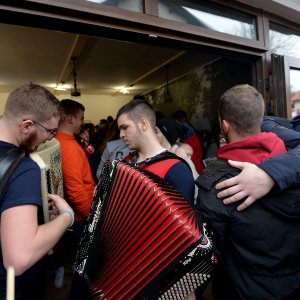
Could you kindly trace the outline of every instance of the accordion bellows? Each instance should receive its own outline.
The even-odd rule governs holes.
[[[171,186],[155,175],[122,162],[118,162],[113,169],[112,176],[108,175],[112,170],[104,169],[95,194],[93,204],[88,219],[88,223],[78,251],[75,263],[75,271],[85,277],[93,294],[99,299],[126,299],[139,298],[147,288],[151,290],[151,285],[172,265],[182,258],[182,254],[192,251],[199,243],[203,242],[198,220],[194,210],[188,202]],[[152,286],[153,291],[158,296],[163,294],[158,287]],[[208,239],[203,244],[203,248],[207,247]]]

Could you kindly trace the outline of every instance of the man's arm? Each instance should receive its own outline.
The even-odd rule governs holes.
[[[292,185],[300,183],[300,172],[299,168],[300,162],[300,133],[296,131],[272,124],[271,122],[264,122],[263,129],[268,132],[274,132],[285,142],[286,146],[289,150],[287,154],[282,154],[264,161],[257,166],[249,163],[237,162],[228,161],[232,166],[241,169],[242,171],[239,175],[216,185],[216,189],[226,189],[218,193],[218,197],[224,199],[224,203],[227,204],[238,201],[246,197],[246,199],[242,204],[238,206],[238,210],[243,210],[255,201],[265,195],[275,186],[280,190],[283,190]]]
[[[70,224],[72,220],[70,214],[65,212],[66,210],[71,212],[72,210],[65,200],[56,195],[49,195],[52,199],[59,212],[59,216],[47,223],[39,226],[37,220],[37,206],[28,204],[26,205],[19,205],[5,210],[1,215],[1,242],[4,266],[7,268],[9,266],[13,266],[17,275],[20,275],[24,272],[39,260],[56,244]]]
[[[172,184],[190,203],[192,205],[194,205],[195,185],[193,175],[191,171],[185,163],[180,161],[171,167],[167,173],[164,179],[168,182]]]
[[[243,170],[240,174],[236,176],[221,182],[216,185],[216,189],[225,189],[218,193],[216,197],[223,199],[223,204],[228,204],[239,201],[246,197],[245,201],[237,207],[237,210],[241,211],[249,206],[256,200],[262,197],[268,193],[272,189],[275,184],[275,182],[271,176],[270,176],[264,171],[252,163],[242,162],[233,161],[229,160],[229,164],[234,167]]]

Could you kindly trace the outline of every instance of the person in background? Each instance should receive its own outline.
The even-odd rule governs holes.
[[[117,120],[114,120],[110,126],[104,139],[103,143],[96,153],[95,154],[102,158],[97,168],[96,175],[97,180],[99,180],[102,170],[104,164],[107,160],[111,160],[118,159],[120,160],[124,158],[128,155],[130,151],[123,140],[119,138],[120,134],[119,129],[118,130]]]
[[[87,157],[84,151],[75,138],[80,133],[84,118],[85,107],[80,103],[70,99],[65,99],[60,102],[59,108],[60,116],[58,131],[56,138],[60,142],[62,162],[62,168],[64,188],[64,194],[66,199],[75,212],[75,221],[72,227],[71,227],[74,239],[74,244],[69,255],[75,258],[76,251],[83,233],[84,228],[86,223],[86,219],[90,210],[95,187],[95,183],[91,173],[89,162]],[[86,299],[88,293],[88,289],[83,280],[75,273],[73,277],[72,285],[70,293],[70,299]]]
[[[217,151],[218,160],[211,162],[196,181],[199,188],[198,203],[200,213],[205,221],[211,225],[215,232],[217,253],[219,253],[219,262],[224,268],[225,273],[220,279],[216,288],[217,294],[215,299],[284,299],[297,300],[300,295],[300,254],[299,250],[300,246],[300,184],[296,185],[281,192],[269,193],[242,213],[236,210],[238,204],[224,205],[218,198],[215,184],[227,178],[236,176],[238,170],[229,166],[225,160],[232,159],[257,164],[287,152],[282,140],[277,135],[260,131],[264,112],[264,102],[263,98],[256,89],[248,85],[239,85],[230,89],[223,94],[219,103],[219,117],[221,129],[227,143]]]
[[[96,135],[99,130],[99,124],[96,124],[94,127],[95,135]]]
[[[195,180],[199,175],[191,158],[193,154],[193,149],[189,144],[181,143],[180,140],[182,136],[182,131],[180,126],[175,120],[163,118],[156,121],[157,130],[157,134],[159,141],[164,148],[173,153],[186,160],[190,167],[192,171]]]
[[[90,142],[90,135],[88,130],[86,129],[82,129],[80,133],[80,134],[75,137],[76,139],[83,149],[88,158],[93,154],[95,150],[93,146]]]
[[[107,120],[106,119],[102,119],[99,121],[98,128],[98,129],[93,139],[93,145],[95,150],[99,149],[99,148],[103,142],[103,140],[105,136],[109,125]]]
[[[203,152],[201,142],[198,136],[196,131],[188,121],[188,117],[186,112],[182,110],[177,110],[174,114],[173,112],[172,118],[176,120],[180,125],[182,129],[183,135],[183,139],[182,137],[181,142],[188,144],[193,148],[193,154],[191,158],[196,168],[196,169],[199,174],[202,172],[203,168],[202,160]]]
[[[156,118],[156,122],[157,121],[161,119],[165,119],[166,117],[164,113],[160,111],[155,111]]]
[[[110,114],[106,119],[108,123],[108,127],[113,123],[114,119]]]
[[[117,115],[117,121],[120,132],[120,136],[124,141],[128,148],[135,151],[125,158],[133,162],[143,165],[143,161],[152,157],[154,157],[167,151],[159,142],[156,132],[156,120],[155,113],[150,105],[144,100],[136,99],[138,100],[133,100],[123,106],[119,111]],[[176,159],[168,159],[145,166],[146,169],[158,175],[178,189],[193,206],[194,203],[194,182],[191,170],[189,168],[184,162]]]
[[[73,211],[66,201],[57,195],[49,195],[50,201],[49,205],[55,205],[58,210],[51,213],[59,215],[46,224],[40,224],[38,216],[42,210],[41,189],[41,175],[39,166],[30,158],[28,154],[35,151],[40,144],[55,137],[59,119],[58,108],[59,102],[48,90],[34,83],[28,83],[11,92],[6,102],[3,115],[0,121],[0,147],[1,151],[13,149],[13,148],[26,150],[26,155],[14,171],[4,189],[0,202],[0,211],[1,215],[0,224],[1,249],[0,254],[0,299],[6,299],[6,270],[10,265],[14,268],[16,276],[15,281],[15,299],[26,299],[39,300],[44,299],[44,289],[45,269],[43,259],[47,253],[59,240],[66,230],[74,222]]]
[[[96,133],[95,126],[93,123],[84,123],[82,127],[83,132],[84,131],[87,131],[89,139],[89,143],[95,150],[95,147],[97,143]]]
[[[262,131],[268,132],[272,132],[279,136],[285,143],[288,153],[283,155],[279,155],[270,159],[268,159],[257,165],[246,162],[228,160],[231,165],[242,170],[240,174],[232,178],[223,181],[215,186],[219,190],[218,197],[223,200],[224,204],[229,204],[244,199],[237,207],[238,210],[244,210],[256,201],[267,194],[270,190],[282,191],[289,187],[300,183],[300,175],[298,167],[300,163],[300,134],[297,129],[297,125],[291,124],[289,120],[266,116],[262,124]]]
[[[213,129],[211,137],[211,142],[207,148],[206,155],[206,159],[210,159],[216,157],[216,153],[217,151],[220,146],[220,127],[219,129],[218,127]]]
[[[84,118],[84,106],[75,100],[65,99],[61,101],[59,106],[60,118],[56,139],[60,142],[62,161],[62,168],[64,188],[64,194],[66,199],[75,212],[75,221],[72,228],[79,242],[83,231],[86,218],[88,215],[93,197],[95,185],[91,172],[87,156],[82,148],[78,143],[74,137],[80,133]]]

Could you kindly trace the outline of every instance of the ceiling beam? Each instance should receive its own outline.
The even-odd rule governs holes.
[[[73,66],[72,57],[76,57],[78,62],[80,61],[81,57],[81,55],[88,41],[89,37],[80,35],[77,34],[74,38],[74,41],[67,55],[61,72],[57,81],[57,86],[59,83],[63,83],[67,82],[72,75],[73,73]]]
[[[161,69],[167,65],[174,61],[186,53],[186,51],[181,51],[179,52],[162,63],[156,66],[140,76],[140,77],[137,78],[130,83],[125,86],[121,89],[116,91],[112,94],[112,96],[116,96],[119,93],[121,93],[121,90],[125,88],[129,88],[134,86],[135,85],[139,82],[143,80],[155,72]]]

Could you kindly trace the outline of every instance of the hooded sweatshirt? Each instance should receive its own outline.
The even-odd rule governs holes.
[[[231,178],[239,174],[239,170],[228,165],[227,159],[257,163],[281,153],[285,153],[283,142],[275,135],[271,133],[261,133],[227,145],[220,148],[217,154],[218,160],[212,161],[196,181],[199,188],[197,204],[203,218],[214,230],[216,251],[224,268],[225,273],[216,278],[217,282],[215,299],[229,300],[245,299],[249,300],[286,299],[293,300],[300,299],[300,186],[294,186],[279,193],[272,191],[242,212],[236,211],[240,202],[225,205],[217,196],[216,184],[226,179]]]
[[[265,160],[265,159],[273,157],[279,154],[287,153],[284,142],[273,133],[268,133],[264,132],[258,134],[252,135],[242,140],[225,145],[218,149],[217,154],[217,158],[229,160],[227,159],[233,160],[252,163],[257,164]]]

